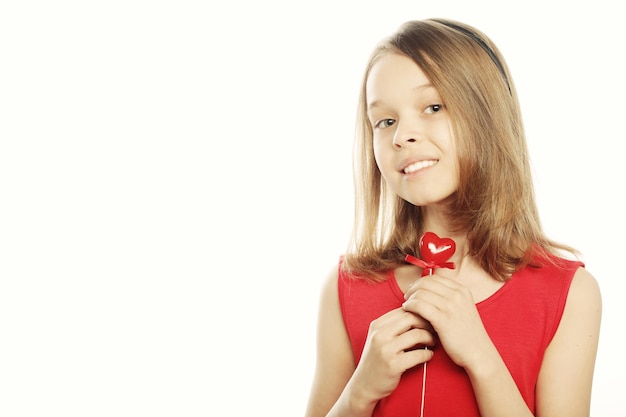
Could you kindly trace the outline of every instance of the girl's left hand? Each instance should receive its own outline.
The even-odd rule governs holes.
[[[417,280],[409,289],[405,295],[404,310],[418,315],[429,321],[437,334],[439,340],[452,360],[458,365],[467,369],[480,365],[483,359],[481,356],[493,349],[493,345],[485,329],[476,307],[471,291],[466,287],[454,280],[435,274]]]

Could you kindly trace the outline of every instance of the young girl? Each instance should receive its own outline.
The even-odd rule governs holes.
[[[596,282],[581,262],[565,258],[574,250],[548,239],[542,231],[533,194],[532,181],[517,95],[506,65],[497,48],[483,33],[465,24],[440,18],[408,22],[374,50],[364,75],[359,108],[360,119],[356,153],[357,214],[352,248],[332,271],[322,293],[319,312],[317,363],[306,416],[328,416],[473,417],[517,416],[566,417],[589,416],[591,389],[601,316],[601,296]],[[422,277],[421,268],[404,261],[407,254],[420,258],[419,240],[426,231],[455,241],[454,269],[436,268],[431,276]]]

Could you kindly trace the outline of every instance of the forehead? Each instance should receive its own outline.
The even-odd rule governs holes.
[[[430,80],[419,66],[410,58],[404,55],[393,53],[388,53],[377,60],[372,66],[367,78],[365,87],[367,102],[371,103],[391,98],[400,94],[413,94],[425,89],[431,89],[432,87]]]

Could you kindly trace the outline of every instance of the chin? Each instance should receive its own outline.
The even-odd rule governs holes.
[[[420,207],[435,206],[447,205],[451,203],[454,199],[454,193],[447,194],[443,194],[428,196],[399,196],[403,199],[412,205]]]

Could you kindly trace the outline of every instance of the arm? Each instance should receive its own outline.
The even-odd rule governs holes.
[[[536,388],[536,415],[543,417],[589,417],[592,380],[599,335],[601,312],[601,298],[598,286],[594,278],[584,268],[579,268],[572,281],[564,311],[556,333],[545,352]],[[499,363],[491,361],[492,366],[483,368],[484,374],[470,374],[481,412],[484,417],[507,415],[529,415],[523,412],[524,406],[517,401],[514,387],[509,380],[508,375]],[[511,404],[516,404],[518,412],[512,413]],[[504,415],[498,410],[505,410]]]
[[[594,277],[583,268],[579,268],[572,281],[563,315],[558,330],[546,351],[540,372],[537,387],[537,414],[542,417],[589,417],[593,375],[599,338],[602,304],[600,290]]]
[[[339,304],[337,284],[337,273],[336,268],[329,275],[323,287],[320,299],[318,315],[316,364],[313,382],[306,412],[306,417],[318,417],[325,416],[339,398],[355,369],[355,364],[348,336],[344,326]],[[368,414],[364,409],[364,416],[371,415],[371,409]]]
[[[400,308],[392,310],[373,321],[370,325],[362,356],[357,367],[348,335],[344,325],[339,302],[337,283],[337,272],[333,271],[330,275],[323,289],[319,309],[317,352],[317,360],[314,378],[306,414],[307,417],[333,416],[369,417],[380,399],[390,394],[397,386],[404,371],[432,358],[432,351],[421,349],[410,349],[417,345],[434,345],[434,338],[425,321],[417,316]]]

